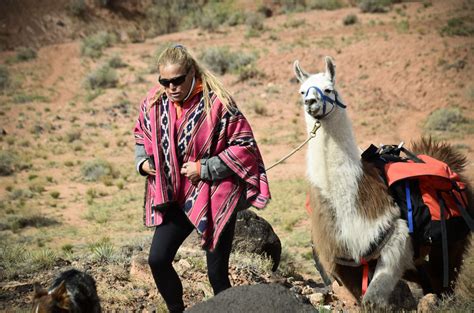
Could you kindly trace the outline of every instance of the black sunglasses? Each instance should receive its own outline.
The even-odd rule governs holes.
[[[161,85],[167,88],[172,84],[175,86],[178,86],[182,84],[185,80],[188,73],[185,74],[177,77],[176,77],[169,79],[162,79],[160,76],[158,81]]]

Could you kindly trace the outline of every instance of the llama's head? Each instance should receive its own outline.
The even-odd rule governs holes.
[[[299,92],[302,95],[305,112],[315,119],[320,120],[337,110],[345,107],[340,98],[339,98],[335,89],[335,66],[332,59],[329,57],[325,57],[326,67],[325,73],[309,74],[300,67],[298,59],[294,64],[294,71],[298,80],[300,81],[301,85]]]

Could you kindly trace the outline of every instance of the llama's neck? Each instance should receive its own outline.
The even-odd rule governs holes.
[[[327,197],[339,197],[343,196],[348,202],[350,198],[356,197],[357,189],[357,183],[362,173],[360,158],[360,151],[356,144],[352,129],[351,123],[345,111],[338,110],[321,121],[321,127],[318,131],[316,137],[310,142],[308,150],[308,175],[311,182],[316,186],[320,188],[323,195]],[[308,128],[312,128],[311,118],[306,115]]]

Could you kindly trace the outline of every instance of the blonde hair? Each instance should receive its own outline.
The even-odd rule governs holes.
[[[203,93],[205,108],[207,114],[209,115],[212,103],[209,93],[212,91],[222,103],[227,111],[233,112],[232,108],[235,108],[235,104],[229,92],[218,79],[217,77],[208,70],[199,64],[199,63],[187,50],[183,45],[174,45],[165,49],[160,55],[158,59],[157,66],[158,70],[162,66],[169,64],[177,64],[185,68],[187,72],[193,68],[194,68],[196,77],[202,81]],[[160,88],[155,97],[155,99],[159,99],[165,92],[164,88]],[[149,109],[153,106],[155,102],[153,102],[148,109]]]

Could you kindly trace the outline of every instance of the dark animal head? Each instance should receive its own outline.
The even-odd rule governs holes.
[[[59,284],[59,286],[49,292],[45,289],[36,284],[34,287],[34,292],[33,301],[32,312],[39,313],[70,312],[70,306],[71,302],[64,281]]]

